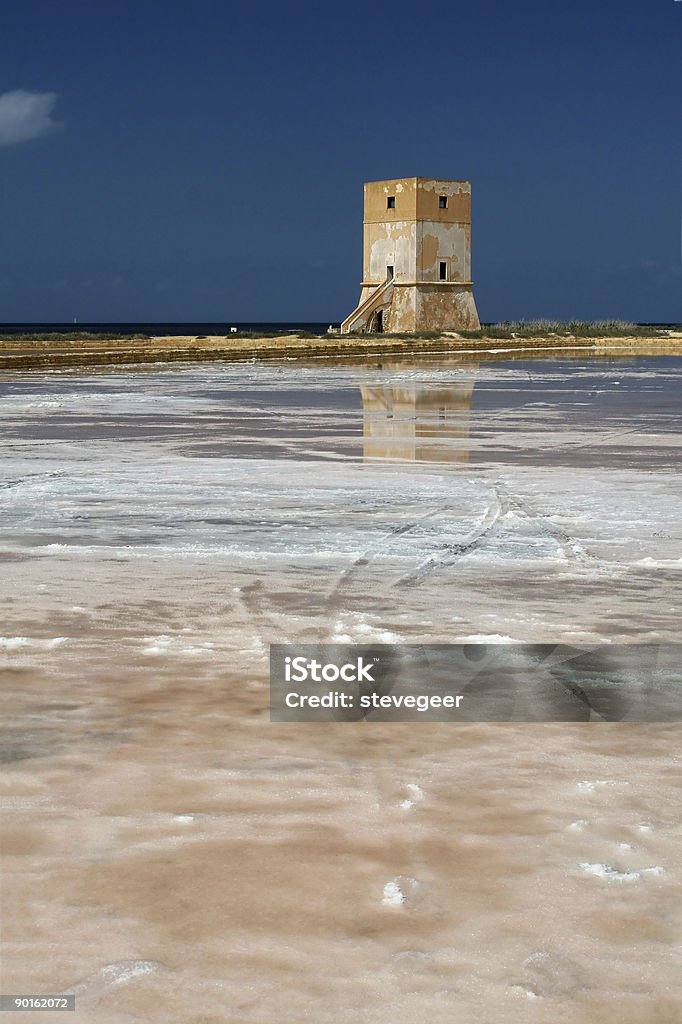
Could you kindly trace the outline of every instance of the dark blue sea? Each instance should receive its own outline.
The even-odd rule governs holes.
[[[0,323],[0,335],[31,333],[67,333],[71,332],[119,335],[131,335],[140,334],[152,336],[215,335],[227,335],[233,327],[242,332],[265,333],[280,333],[304,331],[312,333],[325,333],[330,324],[318,322],[249,322],[237,321],[215,322],[112,322],[73,322]]]

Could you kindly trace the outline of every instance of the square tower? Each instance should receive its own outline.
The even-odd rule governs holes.
[[[415,177],[365,183],[364,190],[363,277],[359,305],[342,324],[341,331],[379,331],[404,332],[437,330],[478,329],[480,325],[472,291],[470,245],[471,219],[471,187],[469,182]]]

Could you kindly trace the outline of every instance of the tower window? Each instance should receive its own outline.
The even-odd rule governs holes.
[[[442,209],[446,209],[447,207],[447,196],[443,195],[439,195],[439,208]]]
[[[447,263],[443,261],[439,262],[439,280],[443,281],[447,280]]]
[[[395,207],[395,196],[388,196],[387,199],[387,208],[390,209],[394,209]]]

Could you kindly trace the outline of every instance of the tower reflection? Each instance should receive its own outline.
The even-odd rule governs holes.
[[[465,462],[469,457],[468,441],[470,428],[471,403],[475,380],[473,373],[460,381],[446,384],[415,381],[361,387],[363,407],[364,460],[407,461],[422,461],[448,463]]]

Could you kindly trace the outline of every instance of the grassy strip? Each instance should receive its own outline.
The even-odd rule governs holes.
[[[152,336],[147,334],[139,333],[128,335],[117,333],[97,333],[73,331],[75,332],[42,332],[0,333],[0,346],[10,343],[19,342],[35,342],[43,344],[98,342],[117,340],[134,341],[143,341],[150,340]]]
[[[587,321],[572,320],[564,322],[552,320],[541,319],[532,321],[507,321],[487,326],[480,332],[459,332],[466,336],[486,336],[492,338],[536,337],[540,336],[549,337],[577,337],[581,338],[650,336],[659,334],[659,329],[639,325],[623,320],[609,320]]]
[[[505,339],[514,340],[518,338],[562,338],[667,337],[670,330],[682,330],[682,326],[662,328],[636,324],[621,320],[577,321],[533,320],[535,321],[505,321],[494,324],[483,325],[480,330],[464,330],[441,332],[436,331],[412,332],[403,334],[365,335],[355,331],[351,336],[360,337],[395,337],[425,339],[431,339],[445,336],[466,339]]]

